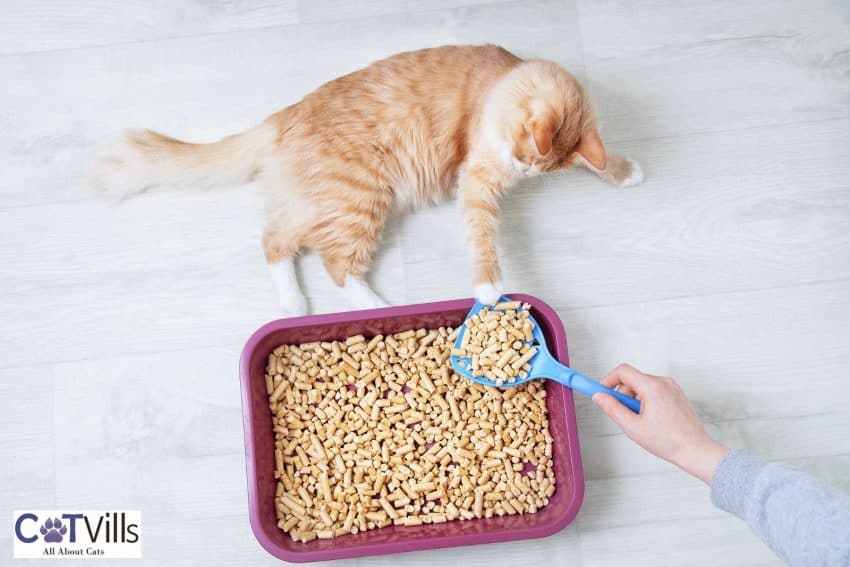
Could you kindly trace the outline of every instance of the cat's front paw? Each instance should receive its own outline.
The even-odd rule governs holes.
[[[504,287],[501,281],[495,282],[488,282],[476,284],[474,290],[475,298],[481,303],[487,305],[493,305],[498,302],[504,292]]]
[[[644,178],[643,170],[638,162],[629,158],[624,158],[630,167],[630,171],[628,173],[623,179],[619,181],[618,185],[622,187],[627,187],[637,185],[643,182]]]

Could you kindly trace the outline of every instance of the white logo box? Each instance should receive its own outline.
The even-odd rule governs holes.
[[[137,510],[85,510],[64,509],[60,510],[21,510],[13,512],[12,533],[14,558],[108,559],[141,557],[141,512]]]

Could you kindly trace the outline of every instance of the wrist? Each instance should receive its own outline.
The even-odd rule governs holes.
[[[701,442],[691,445],[685,453],[673,463],[686,472],[710,485],[712,481],[714,474],[720,462],[732,449],[710,438]]]

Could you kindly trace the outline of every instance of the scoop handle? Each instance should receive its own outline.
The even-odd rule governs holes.
[[[595,394],[600,392],[610,394],[635,413],[640,413],[640,401],[615,390],[611,389],[592,379],[576,371],[572,371],[572,375],[569,379],[569,386],[574,390],[578,391],[587,396],[591,397]]]
[[[544,375],[591,398],[596,393],[606,393],[611,395],[635,413],[640,413],[640,401],[607,387],[596,381],[566,366],[549,356],[541,360],[541,370],[545,373]]]

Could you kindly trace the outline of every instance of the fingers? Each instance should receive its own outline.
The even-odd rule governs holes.
[[[612,396],[605,393],[597,393],[593,395],[592,400],[597,406],[623,430],[633,430],[637,424],[638,416]]]
[[[617,374],[616,370],[613,370],[600,380],[600,383],[606,386],[606,387],[614,389],[620,384],[620,380]]]
[[[621,364],[607,375],[600,381],[603,385],[616,390],[628,396],[639,398],[639,390],[637,384],[643,381],[643,377],[651,379],[655,377],[643,373],[631,366],[626,364]]]
[[[639,398],[638,394],[631,388],[627,386],[621,384],[621,386],[616,390],[619,392],[624,394],[625,395],[635,398]]]
[[[633,389],[623,384],[614,370],[599,381],[599,382],[609,388],[614,389],[630,397],[635,397],[635,393]]]
[[[627,364],[620,364],[605,378],[606,380],[610,377],[614,377],[614,384],[620,383],[629,388],[631,393],[639,392],[652,382],[653,377],[641,372],[635,368]]]

